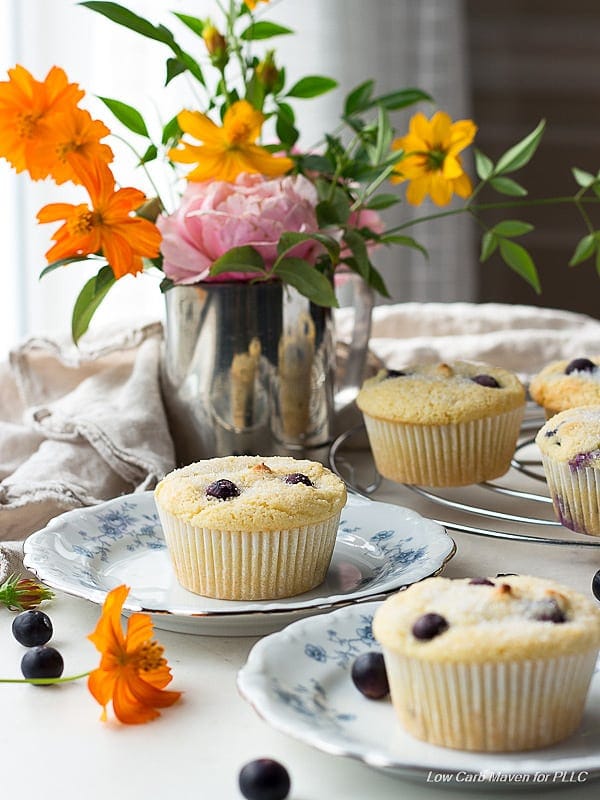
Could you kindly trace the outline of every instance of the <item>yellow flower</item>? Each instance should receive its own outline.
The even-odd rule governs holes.
[[[395,140],[392,145],[394,150],[403,150],[405,155],[397,165],[391,181],[395,183],[410,181],[406,196],[407,201],[413,205],[420,205],[428,194],[437,206],[448,205],[454,193],[465,199],[472,193],[472,184],[470,178],[464,171],[459,153],[473,142],[477,129],[472,120],[460,120],[453,123],[449,115],[438,110],[429,121],[420,111],[410,119],[408,134]]]
[[[268,4],[269,0],[244,0],[247,7],[252,11],[254,10],[258,2],[264,2]]]
[[[160,713],[155,709],[170,706],[178,700],[181,693],[163,689],[172,679],[169,666],[163,655],[163,647],[152,639],[153,629],[151,618],[147,614],[135,613],[129,617],[126,636],[122,631],[120,618],[123,605],[129,591],[128,587],[122,585],[109,592],[104,603],[101,617],[94,632],[88,637],[102,654],[100,666],[89,675],[88,688],[98,703],[104,707],[102,719],[106,720],[106,706],[111,699],[115,714],[121,722],[130,724],[145,723],[157,717]]]
[[[177,117],[180,128],[204,144],[196,145],[183,141],[183,149],[173,149],[169,151],[169,156],[173,161],[183,163],[194,163],[198,165],[186,176],[189,181],[219,180],[233,182],[240,173],[256,173],[271,177],[283,175],[293,167],[294,162],[286,157],[272,155],[268,150],[255,144],[265,119],[264,115],[244,99],[233,104],[225,113],[222,127],[218,126],[205,115],[199,112],[183,111]]]

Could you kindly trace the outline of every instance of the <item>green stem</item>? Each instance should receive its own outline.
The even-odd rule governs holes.
[[[516,200],[492,203],[477,204],[473,205],[469,204],[461,208],[451,210],[428,215],[411,220],[394,227],[386,230],[386,234],[399,232],[414,225],[429,221],[457,215],[465,212],[476,213],[489,210],[509,208],[517,208],[567,204],[579,205],[573,196],[565,196],[567,197],[546,198],[542,198],[535,200]],[[600,203],[600,198],[582,198],[581,203]]]
[[[124,138],[118,134],[112,133],[112,136],[117,139],[123,143],[133,152],[145,173],[154,191],[157,198],[162,202],[159,191],[152,178],[145,164],[141,163],[142,159],[140,155],[134,147]]]
[[[70,682],[89,676],[92,671],[88,671],[79,674],[62,678],[50,678],[12,679],[0,678],[0,683],[9,683],[13,684],[18,683],[28,683],[36,685],[47,685]]]

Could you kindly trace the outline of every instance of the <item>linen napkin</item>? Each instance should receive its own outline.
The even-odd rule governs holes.
[[[162,326],[156,323],[93,342],[83,351],[45,339],[32,338],[10,353],[9,363],[0,367],[0,540],[23,539],[63,511],[100,502],[124,493],[151,489],[163,475],[174,467],[175,455],[160,392],[159,366]]]

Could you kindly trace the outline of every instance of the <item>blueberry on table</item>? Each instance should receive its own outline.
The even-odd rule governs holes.
[[[481,577],[477,577],[469,580],[469,585],[478,585],[493,586],[495,585],[492,581],[487,578]]]
[[[288,796],[291,785],[289,774],[285,767],[277,761],[267,758],[261,758],[247,763],[241,770],[239,774],[239,787],[242,794],[248,800],[283,800]]]
[[[498,382],[493,376],[486,374],[478,374],[472,378],[472,381],[482,386],[490,388],[500,388],[500,384]]]
[[[565,369],[565,374],[570,374],[575,371],[579,372],[584,371],[589,372],[593,372],[596,368],[596,364],[587,358],[576,358],[569,362]]]
[[[412,634],[416,639],[425,641],[433,639],[448,629],[449,625],[446,619],[441,615],[434,612],[430,612],[423,615],[416,620],[412,628]]]
[[[13,619],[12,628],[12,632],[16,640],[21,644],[27,647],[43,645],[49,641],[53,634],[53,627],[50,618],[42,611],[33,609],[27,610],[19,614]]]
[[[228,500],[233,498],[239,496],[240,492],[238,487],[231,481],[227,479],[220,479],[208,485],[205,491],[206,496],[222,500]]]
[[[383,656],[380,652],[367,652],[358,656],[353,663],[351,671],[351,677],[354,684],[361,693],[370,699],[381,699],[389,694],[389,684]]]
[[[55,648],[48,646],[35,646],[26,652],[21,662],[21,670],[24,677],[28,679],[39,679],[58,678],[62,675],[64,667],[63,659],[61,655]]]
[[[301,483],[307,486],[312,486],[314,485],[310,479],[305,475],[301,473],[293,473],[285,476],[283,481],[287,484],[297,484]]]

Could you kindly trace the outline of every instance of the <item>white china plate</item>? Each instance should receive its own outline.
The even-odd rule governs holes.
[[[342,513],[333,558],[324,583],[309,592],[291,598],[250,602],[218,600],[193,594],[181,587],[175,579],[151,492],[120,497],[97,506],[68,512],[52,520],[47,527],[31,535],[25,542],[25,566],[51,587],[101,604],[108,591],[123,582],[132,588],[124,607],[125,613],[142,610],[151,613],[156,626],[168,630],[211,635],[251,636],[275,630],[302,616],[324,612],[337,606],[385,595],[440,571],[455,552],[455,544],[442,527],[407,508],[372,501],[351,495]]]
[[[402,730],[388,698],[378,701],[368,700],[353,685],[350,674],[352,662],[362,652],[381,649],[372,636],[371,623],[379,602],[369,602],[339,609],[324,615],[298,621],[258,642],[251,651],[246,664],[238,673],[238,690],[261,717],[276,729],[330,754],[352,757],[376,768],[406,777],[420,777],[433,785],[470,786],[534,788],[565,785],[560,774],[575,776],[585,774],[586,779],[600,775],[600,666],[596,667],[582,725],[577,733],[559,745],[529,752],[490,754],[447,749],[421,742]],[[445,781],[434,776],[448,775]]]

